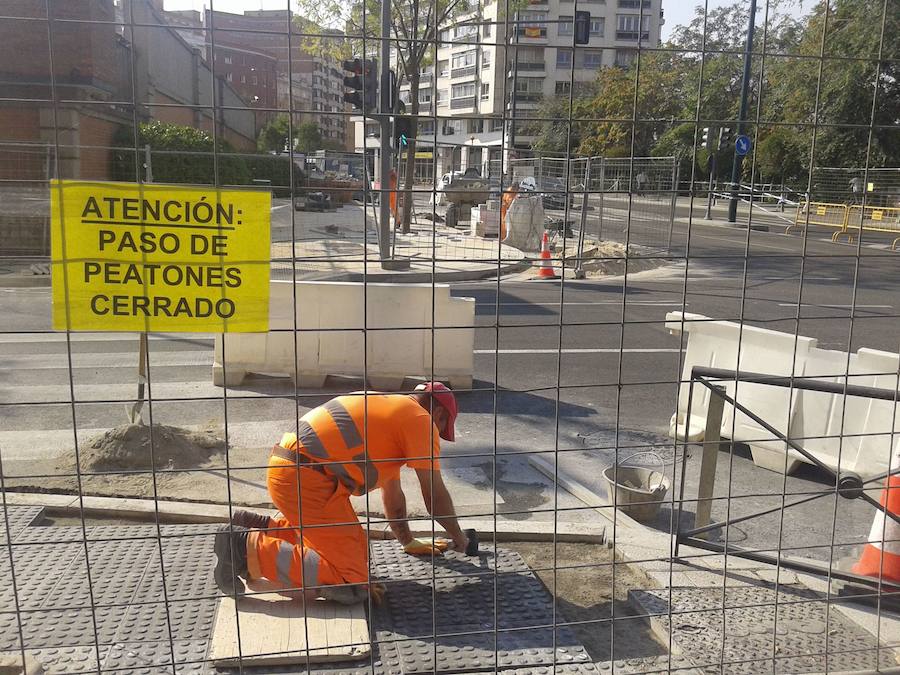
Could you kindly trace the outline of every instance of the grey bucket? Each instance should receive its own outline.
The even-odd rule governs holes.
[[[610,505],[614,503],[622,512],[638,521],[645,522],[653,521],[657,516],[661,505],[670,486],[670,480],[661,472],[646,468],[622,466],[612,466],[603,470],[603,475],[608,484],[607,494]],[[615,503],[613,499],[613,490],[615,490]]]

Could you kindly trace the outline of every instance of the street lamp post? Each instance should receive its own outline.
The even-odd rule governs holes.
[[[735,139],[739,138],[744,132],[744,125],[747,115],[748,95],[753,42],[755,26],[756,0],[751,0],[750,5],[747,37],[744,56],[739,115]],[[728,213],[728,222],[735,223],[736,219],[738,196],[738,190],[743,156],[738,154],[736,148],[735,150],[731,181],[731,189]]]

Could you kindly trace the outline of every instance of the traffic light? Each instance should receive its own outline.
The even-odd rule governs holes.
[[[702,136],[701,145],[702,148],[709,148],[709,131],[710,131],[709,127],[704,127]]]
[[[718,148],[723,148],[731,143],[732,139],[732,129],[728,127],[724,127],[720,129],[718,143]]]
[[[591,16],[589,11],[576,11],[574,23],[574,43],[577,45],[585,45],[589,43],[590,37],[590,32]]]
[[[357,58],[343,61],[343,69],[354,74],[343,78],[344,87],[352,91],[344,92],[344,101],[351,104],[357,110],[363,112],[371,112],[377,108],[378,94],[378,83],[377,62],[373,60]]]
[[[413,137],[412,126],[412,120],[411,116],[403,115],[396,115],[394,118],[394,141],[397,148],[401,149],[407,146],[410,138]]]

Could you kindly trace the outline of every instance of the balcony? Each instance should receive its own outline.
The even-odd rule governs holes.
[[[530,71],[528,72],[537,71],[543,71],[547,68],[545,62],[527,62],[519,61],[517,64],[513,63],[512,65],[516,66],[519,72]],[[509,77],[512,77],[514,73],[512,68],[509,69]]]
[[[450,74],[451,78],[469,77],[474,75],[476,71],[475,65],[460,68],[456,68],[452,69]]]
[[[475,106],[476,100],[476,96],[468,96],[466,97],[452,98],[450,102],[450,108],[455,109],[470,108]]]
[[[518,38],[541,39],[547,39],[547,26],[521,26],[516,29],[516,35]]]
[[[650,0],[618,0],[618,8],[623,9],[631,9],[648,8],[652,5]]]
[[[515,99],[517,103],[527,103],[536,102],[540,101],[543,97],[543,92],[517,92],[515,95]]]
[[[433,72],[424,72],[420,74],[419,79],[421,83],[426,83],[432,81],[434,76]]]
[[[639,39],[643,41],[649,40],[649,31],[637,32],[639,31],[624,31],[616,30],[616,40],[625,41],[636,41]]]

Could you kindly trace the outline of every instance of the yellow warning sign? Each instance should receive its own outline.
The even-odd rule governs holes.
[[[263,332],[268,330],[270,263],[270,193],[264,191],[208,189],[168,185],[69,181],[52,181],[51,190],[53,327],[58,330],[192,332]]]

